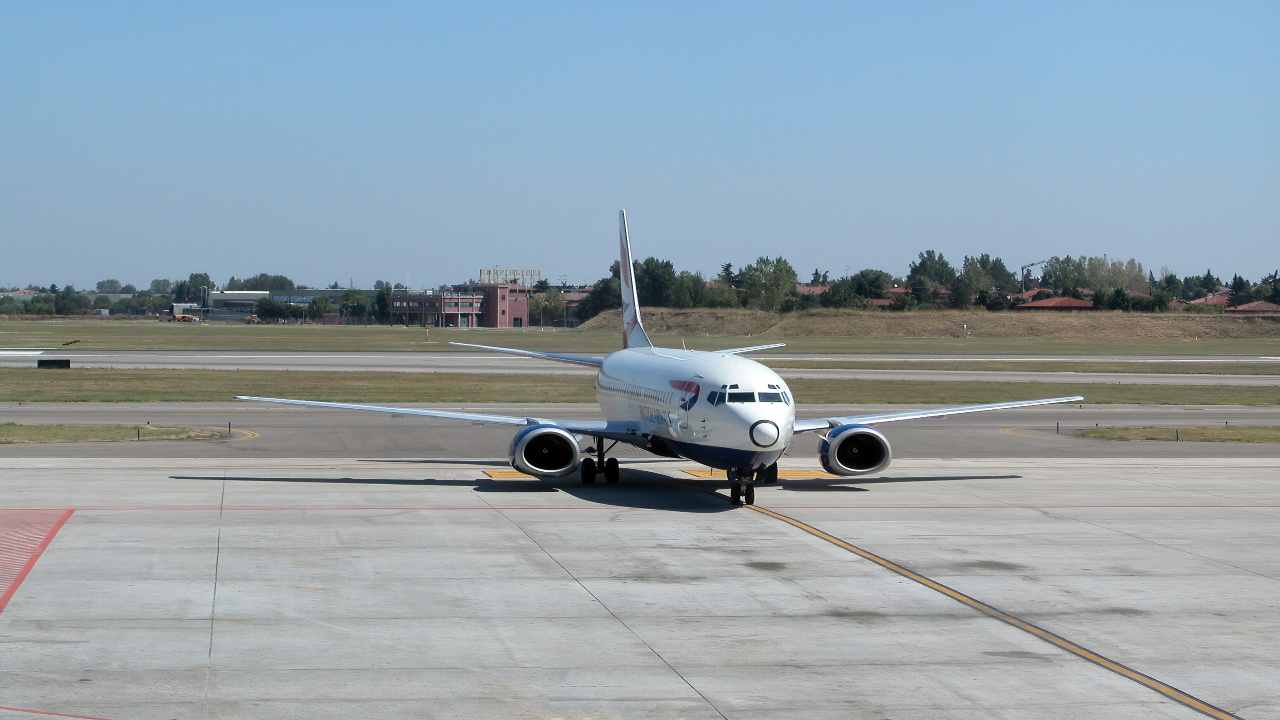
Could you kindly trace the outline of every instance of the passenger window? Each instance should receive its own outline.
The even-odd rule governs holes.
[[[775,403],[783,401],[781,393],[777,392],[759,392],[758,396],[759,402],[768,402]]]
[[[754,393],[750,392],[731,392],[727,394],[729,403],[749,403],[755,400]]]

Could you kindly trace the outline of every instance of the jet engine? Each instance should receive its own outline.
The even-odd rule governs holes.
[[[520,431],[514,436],[510,451],[510,460],[512,467],[528,474],[557,477],[567,475],[576,471],[579,465],[581,452],[577,441],[572,434],[557,426],[544,424],[530,426]]]
[[[859,475],[881,471],[887,468],[891,462],[892,452],[888,439],[880,432],[867,426],[855,425],[843,425],[831,429],[827,435],[821,439],[819,446],[819,459],[824,469],[833,474],[843,476]]]

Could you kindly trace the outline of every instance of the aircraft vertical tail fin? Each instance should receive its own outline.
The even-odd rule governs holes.
[[[624,348],[643,347],[651,347],[652,344],[642,324],[635,282],[633,265],[629,241],[625,209],[619,211],[620,255],[619,275],[620,279],[622,300],[623,342]]]

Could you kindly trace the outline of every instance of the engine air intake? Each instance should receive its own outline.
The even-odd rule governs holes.
[[[851,476],[876,472],[886,469],[891,462],[892,452],[889,442],[883,434],[869,427],[856,425],[845,425],[834,428],[821,441],[819,447],[819,458],[822,465],[828,472],[842,476]]]

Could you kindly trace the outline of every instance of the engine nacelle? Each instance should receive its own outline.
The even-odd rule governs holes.
[[[892,458],[892,451],[888,439],[878,431],[867,426],[855,425],[844,425],[833,428],[819,443],[819,459],[824,469],[834,475],[849,476],[878,472],[888,468]]]
[[[576,471],[579,465],[581,453],[578,443],[573,435],[561,428],[551,425],[534,425],[523,429],[514,436],[510,451],[510,460],[512,467],[528,474],[557,477],[567,475]]]

